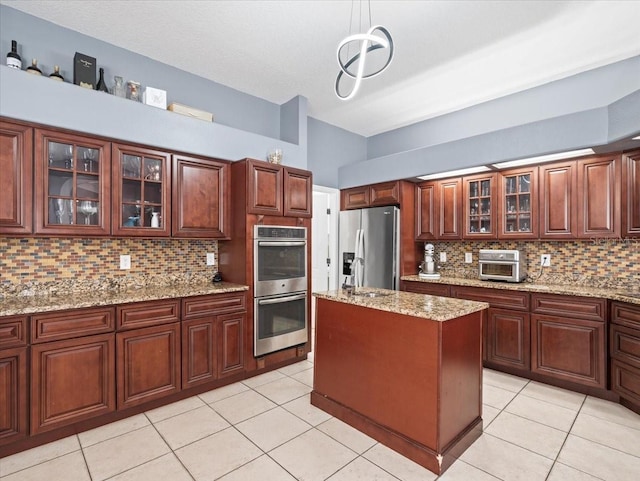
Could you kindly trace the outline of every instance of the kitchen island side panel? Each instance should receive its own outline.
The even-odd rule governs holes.
[[[441,352],[440,387],[441,398],[440,405],[440,422],[439,447],[441,451],[446,450],[451,443],[470,425],[480,418],[482,411],[482,369],[477,368],[482,365],[482,322],[485,311],[480,311],[441,323],[442,330],[441,341]]]
[[[331,399],[390,429],[418,442],[431,449],[438,451],[438,415],[439,331],[440,323],[395,313],[380,311],[319,298],[316,305],[317,316],[314,379],[314,392]]]

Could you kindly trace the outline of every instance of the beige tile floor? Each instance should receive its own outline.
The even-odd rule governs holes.
[[[535,481],[640,480],[640,417],[619,405],[491,370],[484,370],[484,433],[445,474],[439,477],[309,404],[313,366],[311,358],[299,363],[24,452],[0,460],[0,481],[214,481],[362,480],[479,481],[512,480]]]

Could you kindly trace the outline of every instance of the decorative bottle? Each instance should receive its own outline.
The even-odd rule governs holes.
[[[31,65],[26,69],[27,73],[28,73],[41,76],[42,75],[42,71],[38,68],[37,63],[37,59],[33,59]]]
[[[54,71],[49,75],[49,79],[50,78],[57,81],[64,82],[64,78],[61,74],[60,71],[60,67],[57,65],[54,66]]]
[[[96,85],[96,90],[108,93],[108,89],[104,80],[104,70],[103,68],[99,68],[99,79]]]
[[[151,227],[156,228],[158,228],[160,224],[159,217],[160,212],[152,212],[151,223]]]
[[[7,53],[6,58],[6,65],[12,68],[22,69],[22,60],[20,56],[17,51],[17,41],[13,40],[11,42],[11,51]]]

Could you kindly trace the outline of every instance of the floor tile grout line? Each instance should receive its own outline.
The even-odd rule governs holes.
[[[550,469],[545,478],[545,481],[547,481],[552,472],[554,467],[558,461],[558,459],[565,445],[579,415],[582,408],[586,402],[587,396],[585,395],[579,408],[568,431],[567,432],[561,445],[554,459]],[[586,473],[589,474],[591,473]]]

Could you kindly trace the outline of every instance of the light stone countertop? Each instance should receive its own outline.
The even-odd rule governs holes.
[[[248,286],[241,285],[225,282],[215,283],[210,282],[197,284],[184,284],[169,286],[157,286],[135,289],[113,291],[105,290],[98,290],[83,292],[75,292],[68,294],[21,296],[8,296],[0,299],[0,316],[21,315],[70,309],[83,308],[124,304],[135,302],[179,298],[204,295],[240,292],[248,290]]]
[[[636,291],[614,289],[598,287],[591,287],[572,284],[557,285],[555,284],[539,284],[527,282],[517,283],[501,282],[449,277],[442,277],[439,279],[427,279],[421,278],[417,275],[401,276],[402,281],[409,281],[486,288],[520,291],[536,293],[544,293],[609,299],[633,304],[640,305],[640,285]]]
[[[446,321],[480,311],[489,307],[488,303],[464,300],[376,288],[357,288],[354,294],[347,294],[341,290],[318,292],[312,293],[316,297],[345,303],[368,308],[438,321]],[[380,293],[384,296],[376,297],[369,297],[359,294],[367,294],[370,293]]]

